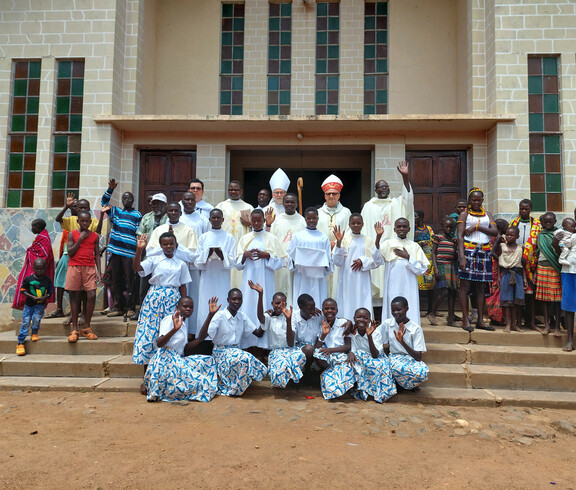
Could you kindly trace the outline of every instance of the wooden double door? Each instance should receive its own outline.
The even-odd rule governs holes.
[[[406,151],[406,158],[410,163],[410,176],[414,193],[414,209],[424,211],[424,221],[436,231],[440,230],[440,220],[445,216],[455,211],[455,204],[458,199],[467,197],[467,174],[466,151]]]

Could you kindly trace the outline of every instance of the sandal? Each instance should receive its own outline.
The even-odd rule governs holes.
[[[74,329],[68,337],[68,342],[71,343],[75,343],[78,341],[79,335],[78,331]]]
[[[64,313],[62,309],[57,309],[54,311],[45,318],[57,318],[64,317]]]
[[[80,335],[90,340],[95,340],[99,338],[92,332],[91,328],[88,327],[80,330]]]

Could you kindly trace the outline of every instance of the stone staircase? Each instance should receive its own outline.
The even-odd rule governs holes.
[[[423,358],[430,368],[429,380],[421,387],[420,393],[407,393],[396,396],[392,400],[453,405],[469,405],[488,406],[511,405],[562,408],[576,408],[576,352],[567,353],[560,350],[566,340],[531,332],[514,333],[476,331],[469,333],[459,328],[444,326],[431,327],[423,319],[423,324],[428,350]],[[62,319],[46,319],[42,322],[40,342],[26,342],[27,355],[19,358],[15,353],[17,325],[12,331],[0,332],[0,390],[131,391],[138,391],[143,373],[142,367],[130,363],[136,322],[123,323],[122,318],[109,319],[96,313],[92,327],[99,338],[96,342],[81,338],[75,345],[67,343],[68,328],[62,326]],[[272,392],[269,381],[254,384],[252,391]]]

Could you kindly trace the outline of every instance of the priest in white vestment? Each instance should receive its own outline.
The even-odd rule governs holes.
[[[400,218],[395,221],[394,231],[397,237],[391,238],[383,243],[380,248],[385,264],[385,280],[382,315],[382,321],[391,318],[390,302],[397,296],[404,296],[410,305],[411,317],[420,319],[420,305],[418,283],[417,277],[424,274],[429,266],[429,262],[421,247],[415,242],[407,238],[410,228],[410,222],[404,218]]]

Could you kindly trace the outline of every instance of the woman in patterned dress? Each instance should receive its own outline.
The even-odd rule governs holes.
[[[434,271],[432,257],[432,246],[434,233],[431,227],[424,224],[424,212],[420,210],[415,210],[415,222],[414,241],[419,244],[430,263],[430,264],[426,272],[422,275],[418,277],[418,286],[420,291],[426,291],[427,301],[427,311],[425,316],[429,316],[432,312],[433,308],[434,290]]]

